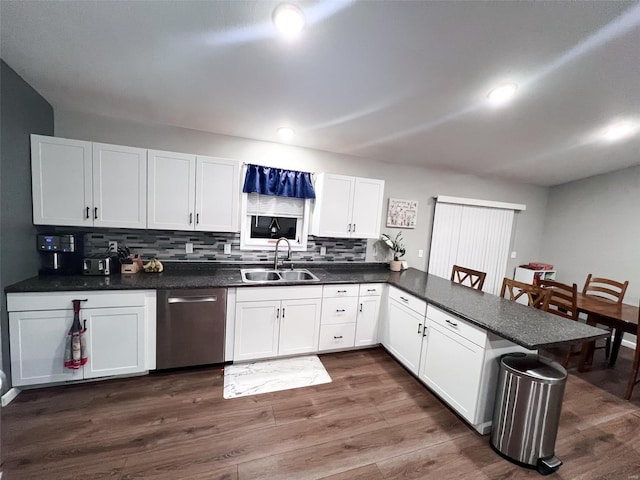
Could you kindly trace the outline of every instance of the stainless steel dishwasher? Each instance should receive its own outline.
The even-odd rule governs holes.
[[[157,290],[157,369],[163,369],[220,363],[224,362],[226,303],[226,289],[175,289],[171,290]]]

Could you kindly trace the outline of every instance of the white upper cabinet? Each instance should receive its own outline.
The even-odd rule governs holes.
[[[240,193],[239,188],[239,161],[233,160],[202,156],[197,156],[196,177],[196,201],[195,205],[196,217],[195,230],[202,231],[227,232],[234,232],[238,230],[238,214]]]
[[[146,228],[146,149],[135,148],[36,135],[31,135],[33,214],[34,225],[88,226],[132,228]]]
[[[315,187],[316,191],[316,198],[314,202],[311,235],[339,238],[375,238],[379,236],[382,211],[384,188],[384,181],[323,173],[318,175]]]
[[[147,228],[147,210],[146,206],[147,198],[146,180],[147,174],[147,150],[138,148],[97,143],[93,143],[93,225],[97,227],[140,228]]]
[[[194,230],[195,217],[195,187],[196,155],[149,150],[148,155],[148,186],[149,190],[148,207],[148,228],[155,229]]]
[[[92,176],[92,155],[91,142],[82,141],[36,135],[31,135],[32,190],[33,200],[33,222],[37,225],[93,226]]]
[[[239,195],[239,163],[234,160],[150,150],[148,183],[149,189],[148,216],[148,227],[158,229],[193,230],[203,231],[230,232],[237,231]]]

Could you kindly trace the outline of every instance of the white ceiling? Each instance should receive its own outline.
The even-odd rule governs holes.
[[[1,57],[56,108],[172,125],[259,140],[279,141],[275,130],[286,122],[298,133],[292,143],[301,146],[384,161],[451,169],[459,172],[548,186],[640,164],[640,135],[615,145],[594,140],[593,134],[616,118],[640,118],[640,5],[636,2],[552,2],[300,1],[309,25],[297,41],[287,41],[277,36],[271,21],[272,9],[281,2],[267,1],[1,1]],[[507,80],[519,83],[519,95],[511,105],[499,110],[486,107],[486,93],[498,82]]]

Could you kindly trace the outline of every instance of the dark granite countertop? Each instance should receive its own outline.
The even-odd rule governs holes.
[[[390,272],[386,264],[296,264],[296,267],[307,268],[319,278],[319,282],[310,282],[306,284],[371,283],[388,283],[487,330],[497,335],[529,349],[538,349],[564,344],[578,343],[607,336],[608,332],[582,323],[568,320],[486,293],[456,284],[445,279],[411,268],[401,272]],[[178,265],[167,265],[165,272],[156,274],[113,275],[108,277],[78,276],[49,276],[33,277],[5,288],[6,293],[57,291],[149,289],[207,288],[216,287],[241,287],[248,288],[266,285],[257,283],[243,283],[240,274],[240,268],[251,268],[251,265],[182,264]],[[268,286],[300,285],[299,282],[279,282]]]

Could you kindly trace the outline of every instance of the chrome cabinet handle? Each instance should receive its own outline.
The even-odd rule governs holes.
[[[355,232],[356,230],[356,226],[355,222],[352,226],[352,232]]]
[[[410,302],[408,301],[410,300],[404,297],[400,296],[400,299],[406,302]]]
[[[376,289],[367,289],[367,292],[375,292],[378,290]]]
[[[191,303],[212,302],[217,302],[217,296],[203,296],[197,297],[169,297],[166,302],[170,304],[183,303]]]
[[[418,327],[417,333],[420,334],[421,332],[422,327],[422,323],[420,323],[419,322]]]
[[[364,304],[360,303],[360,307],[359,311],[362,312],[363,310],[363,305]]]
[[[344,337],[342,336],[335,336],[332,338],[336,339],[340,339]]]
[[[280,309],[278,308],[276,312],[276,318],[279,319],[280,317]]]
[[[197,213],[196,216],[196,224],[199,224],[199,213]]]
[[[97,219],[98,217],[98,207],[95,207],[94,210],[94,219]]]
[[[336,309],[336,313],[337,312],[341,313],[339,312],[345,312],[345,309]]]
[[[285,309],[283,306],[282,311],[282,317],[284,320],[285,316]]]
[[[189,224],[191,225],[193,222],[193,214],[194,213],[190,212],[189,217]]]
[[[86,219],[89,219],[90,217],[90,209],[87,205],[86,210]]]
[[[421,336],[425,337],[427,335],[427,331],[426,324],[423,329],[423,335]]]
[[[458,324],[447,319],[445,319],[446,323],[450,324],[451,326],[456,327],[458,326]]]
[[[337,290],[337,293],[347,293],[347,290]]]

